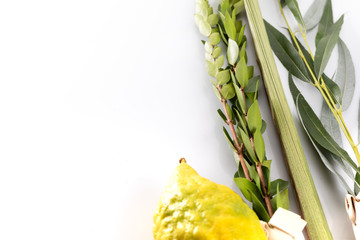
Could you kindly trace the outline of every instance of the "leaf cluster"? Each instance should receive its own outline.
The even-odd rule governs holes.
[[[354,143],[350,135],[342,118],[342,112],[346,110],[350,104],[354,93],[355,77],[354,65],[349,51],[346,45],[339,36],[341,28],[343,24],[343,15],[335,23],[333,17],[331,0],[315,0],[303,18],[296,0],[284,0],[279,2],[281,12],[287,25],[290,40],[283,34],[266,21],[265,22],[267,32],[271,46],[275,54],[283,65],[289,71],[289,87],[301,122],[313,145],[326,167],[338,177],[348,192],[354,195],[359,192],[359,175],[360,171],[358,167],[346,151],[342,147],[340,128],[341,128],[354,150]],[[320,118],[316,115],[311,107],[294,83],[293,77],[308,83],[316,87],[322,95],[324,100]],[[325,74],[325,70],[334,49],[337,44],[339,56],[335,79],[329,77]],[[299,31],[306,45],[305,48],[290,27],[283,10],[287,6],[298,24]],[[307,41],[306,32],[316,28],[318,25],[316,36],[314,40],[316,48],[314,57]],[[347,185],[350,179],[354,184],[354,188]]]
[[[211,30],[207,32],[208,41],[204,41],[206,67],[209,75],[214,78],[212,84],[215,94],[224,108],[217,110],[227,127],[223,127],[224,134],[232,150],[238,169],[235,174],[234,180],[246,199],[251,202],[254,210],[262,220],[268,221],[273,213],[278,207],[289,208],[288,191],[288,182],[280,179],[270,181],[270,170],[271,160],[266,159],[264,139],[262,135],[266,128],[266,124],[262,119],[257,98],[260,76],[254,76],[254,67],[247,64],[245,26],[238,17],[243,8],[243,0],[224,0],[218,5],[217,19],[212,22]],[[196,5],[201,4],[198,9],[209,9],[207,0],[198,0]],[[224,46],[226,54],[222,55],[222,51],[220,46]],[[208,14],[214,15],[213,10],[207,10]],[[202,17],[207,20],[211,15]],[[196,20],[198,14],[205,11],[197,11]],[[197,24],[201,33],[201,24]]]

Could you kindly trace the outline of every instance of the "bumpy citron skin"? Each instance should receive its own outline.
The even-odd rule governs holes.
[[[266,240],[265,234],[256,215],[242,200],[240,196],[227,187],[213,182],[198,175],[197,172],[183,161],[176,169],[165,188],[161,197],[154,215],[154,224],[153,231],[155,240]]]

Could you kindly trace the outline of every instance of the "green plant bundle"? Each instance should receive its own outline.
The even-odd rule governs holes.
[[[355,71],[350,52],[344,42],[339,36],[343,21],[343,15],[334,23],[331,0],[315,0],[303,18],[296,0],[284,0],[279,2],[280,10],[286,24],[290,40],[267,22],[266,25],[272,48],[278,58],[289,72],[289,87],[295,103],[300,120],[313,145],[326,167],[336,175],[342,183],[347,192],[353,195],[357,195],[359,191],[360,171],[356,163],[342,147],[341,135],[342,131],[353,151],[359,165],[360,163],[360,155],[357,146],[350,133],[343,118],[343,112],[347,110],[353,97],[355,82]],[[293,77],[306,82],[315,87],[323,97],[323,104],[320,118],[316,115],[311,107],[294,83]],[[327,75],[324,71],[332,53],[337,44],[339,54],[336,75]],[[318,26],[315,41],[316,50],[314,55],[308,43],[307,32]],[[297,23],[297,31],[292,30],[284,10],[287,5]],[[298,33],[304,44],[297,38],[296,33]],[[349,186],[347,182],[352,182],[354,186]]]
[[[282,147],[286,163],[291,174],[292,182],[294,186],[296,195],[298,199],[302,214],[307,222],[307,233],[310,239],[332,239],[332,237],[323,211],[320,202],[304,153],[294,122],[291,112],[284,93],[271,48],[268,35],[267,35],[258,0],[244,0],[244,4],[255,48],[265,88],[268,98],[273,120],[277,129]]]
[[[238,169],[235,174],[234,180],[246,199],[251,202],[254,210],[261,220],[268,221],[278,207],[289,209],[288,190],[288,182],[281,179],[270,181],[270,169],[271,161],[266,158],[264,141],[262,135],[265,131],[266,125],[262,119],[257,99],[260,76],[253,76],[254,68],[247,65],[246,40],[244,33],[245,26],[238,18],[240,13],[243,9],[244,4],[243,0],[223,0],[218,7],[218,12],[214,13],[206,0],[196,0],[196,8],[195,21],[201,34],[207,37],[207,41],[203,41],[205,49],[206,67],[209,75],[214,78],[211,82],[216,96],[221,103],[222,109],[217,110],[227,127],[223,127],[224,134],[232,150]],[[221,48],[226,51],[226,60]]]

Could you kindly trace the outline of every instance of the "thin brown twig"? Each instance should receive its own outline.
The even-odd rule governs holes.
[[[227,124],[230,128],[232,136],[234,140],[234,145],[238,155],[240,162],[241,165],[244,172],[245,177],[250,181],[251,181],[250,175],[243,156],[242,147],[240,147],[236,134],[236,133],[233,122],[232,121],[229,116],[229,113],[227,112],[226,103],[226,99],[222,96],[221,91],[221,87],[219,84],[217,87],[221,96],[221,101],[225,114],[227,120],[226,121]]]

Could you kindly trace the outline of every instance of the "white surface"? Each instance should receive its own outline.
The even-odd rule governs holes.
[[[1,1],[0,8],[0,203],[0,239],[8,240],[15,239],[128,239],[137,240],[152,239],[152,214],[165,183],[182,156],[203,176],[231,187],[238,192],[232,179],[236,166],[221,129],[223,124],[215,112],[220,106],[212,91],[205,68],[204,51],[200,42],[201,37],[193,21],[194,1],[139,0],[135,1],[106,0],[100,1],[70,0],[58,1]],[[300,127],[302,141],[334,239],[354,239],[344,207],[345,192],[320,161]],[[360,46],[359,12],[360,4],[354,0],[333,0],[335,18],[346,12],[344,25],[341,35],[351,51],[359,80]],[[271,119],[263,88],[259,95],[262,114],[268,125],[265,137],[267,156],[272,159],[272,179],[280,178],[289,179],[282,157],[279,144]],[[282,22],[275,0],[260,0],[263,16],[278,27]],[[359,94],[358,84],[353,104],[344,116],[351,129],[357,129],[357,111]],[[279,63],[279,69],[287,95],[286,72]],[[320,100],[315,91],[309,90],[309,95],[314,102]],[[250,62],[255,63],[251,42],[248,48]],[[297,212],[297,207],[291,190],[291,209]],[[311,1],[300,1],[303,12]],[[288,101],[293,110],[293,103]]]

